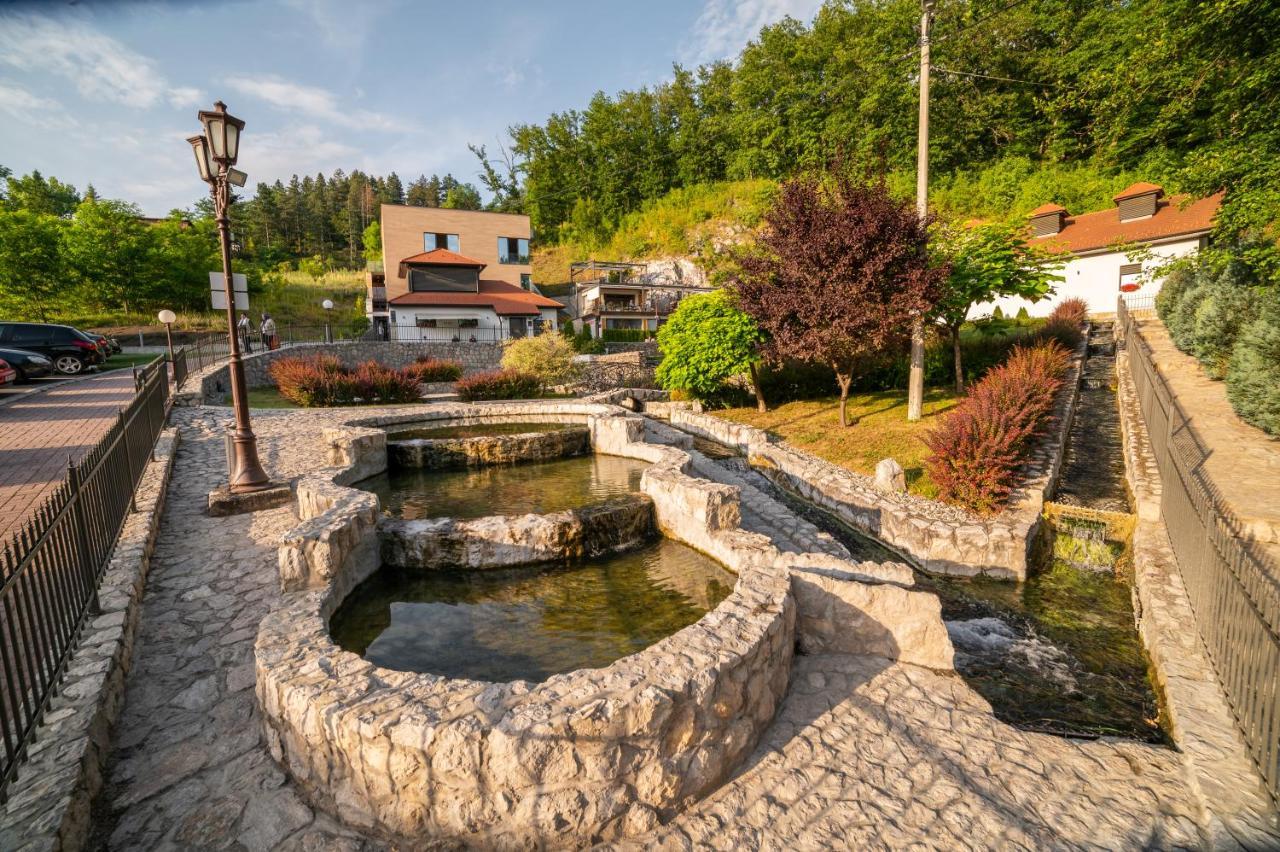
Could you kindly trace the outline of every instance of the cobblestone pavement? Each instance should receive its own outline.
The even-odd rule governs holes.
[[[44,391],[33,393],[0,408],[0,541],[8,539],[44,496],[66,477],[68,459],[77,460],[95,445],[116,417],[118,410],[133,398],[135,391],[132,370],[118,370],[99,377],[75,381]]]
[[[870,658],[799,656],[789,696],[750,763],[721,790],[634,847],[776,849],[843,848],[1173,848],[1198,846],[1197,813],[1176,752],[1130,743],[1084,743],[1019,731],[995,720],[987,704],[956,676]],[[229,415],[216,409],[174,410],[183,435],[142,613],[135,668],[130,677],[94,846],[99,849],[370,849],[378,846],[308,807],[267,753],[254,700],[252,650],[258,622],[276,598],[276,538],[295,521],[290,508],[228,518],[209,518],[202,513],[206,493],[224,466],[220,427]],[[320,429],[349,414],[278,412],[254,417],[265,465],[277,476],[294,475],[318,463]],[[746,507],[755,525],[767,522],[777,505]]]

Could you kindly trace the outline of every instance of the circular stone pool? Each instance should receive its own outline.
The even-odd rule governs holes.
[[[405,520],[444,517],[467,519],[498,515],[544,514],[576,508],[619,495],[639,491],[641,474],[650,465],[639,460],[609,455],[592,454],[559,460],[442,471],[417,468],[395,468],[356,483],[355,487],[377,494],[385,514]]]
[[[420,571],[383,567],[353,591],[331,618],[330,631],[339,646],[385,668],[496,682],[519,680],[538,681],[571,670],[604,667],[694,623],[731,593],[735,578],[712,559],[683,544],[663,537],[630,552],[559,565],[483,571]]]
[[[559,431],[581,425],[567,422],[538,422],[534,421],[502,422],[473,421],[440,425],[418,426],[411,428],[388,429],[388,441],[420,439],[469,438]]]

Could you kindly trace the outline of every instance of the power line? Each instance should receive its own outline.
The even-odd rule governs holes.
[[[984,79],[1023,84],[1040,87],[1069,89],[1070,87],[1055,83],[1031,81],[1015,78],[949,69],[934,66],[933,70],[938,73]]]

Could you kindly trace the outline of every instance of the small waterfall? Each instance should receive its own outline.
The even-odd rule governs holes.
[[[612,498],[600,503],[572,510],[582,526],[581,535],[583,555],[589,558],[630,550],[649,542],[658,535],[653,500],[645,494],[631,494]]]

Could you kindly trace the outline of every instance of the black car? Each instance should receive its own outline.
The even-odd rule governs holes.
[[[0,347],[0,359],[8,363],[17,373],[16,381],[21,383],[32,379],[47,376],[55,370],[52,360],[42,354],[28,350]]]
[[[113,355],[122,353],[122,347],[118,340],[95,332],[85,332],[91,337],[98,341],[102,350],[108,358]]]
[[[41,354],[50,359],[57,372],[68,375],[80,374],[90,367],[101,363],[107,358],[96,339],[70,326],[52,324],[17,322],[0,322],[0,346],[21,349]]]

